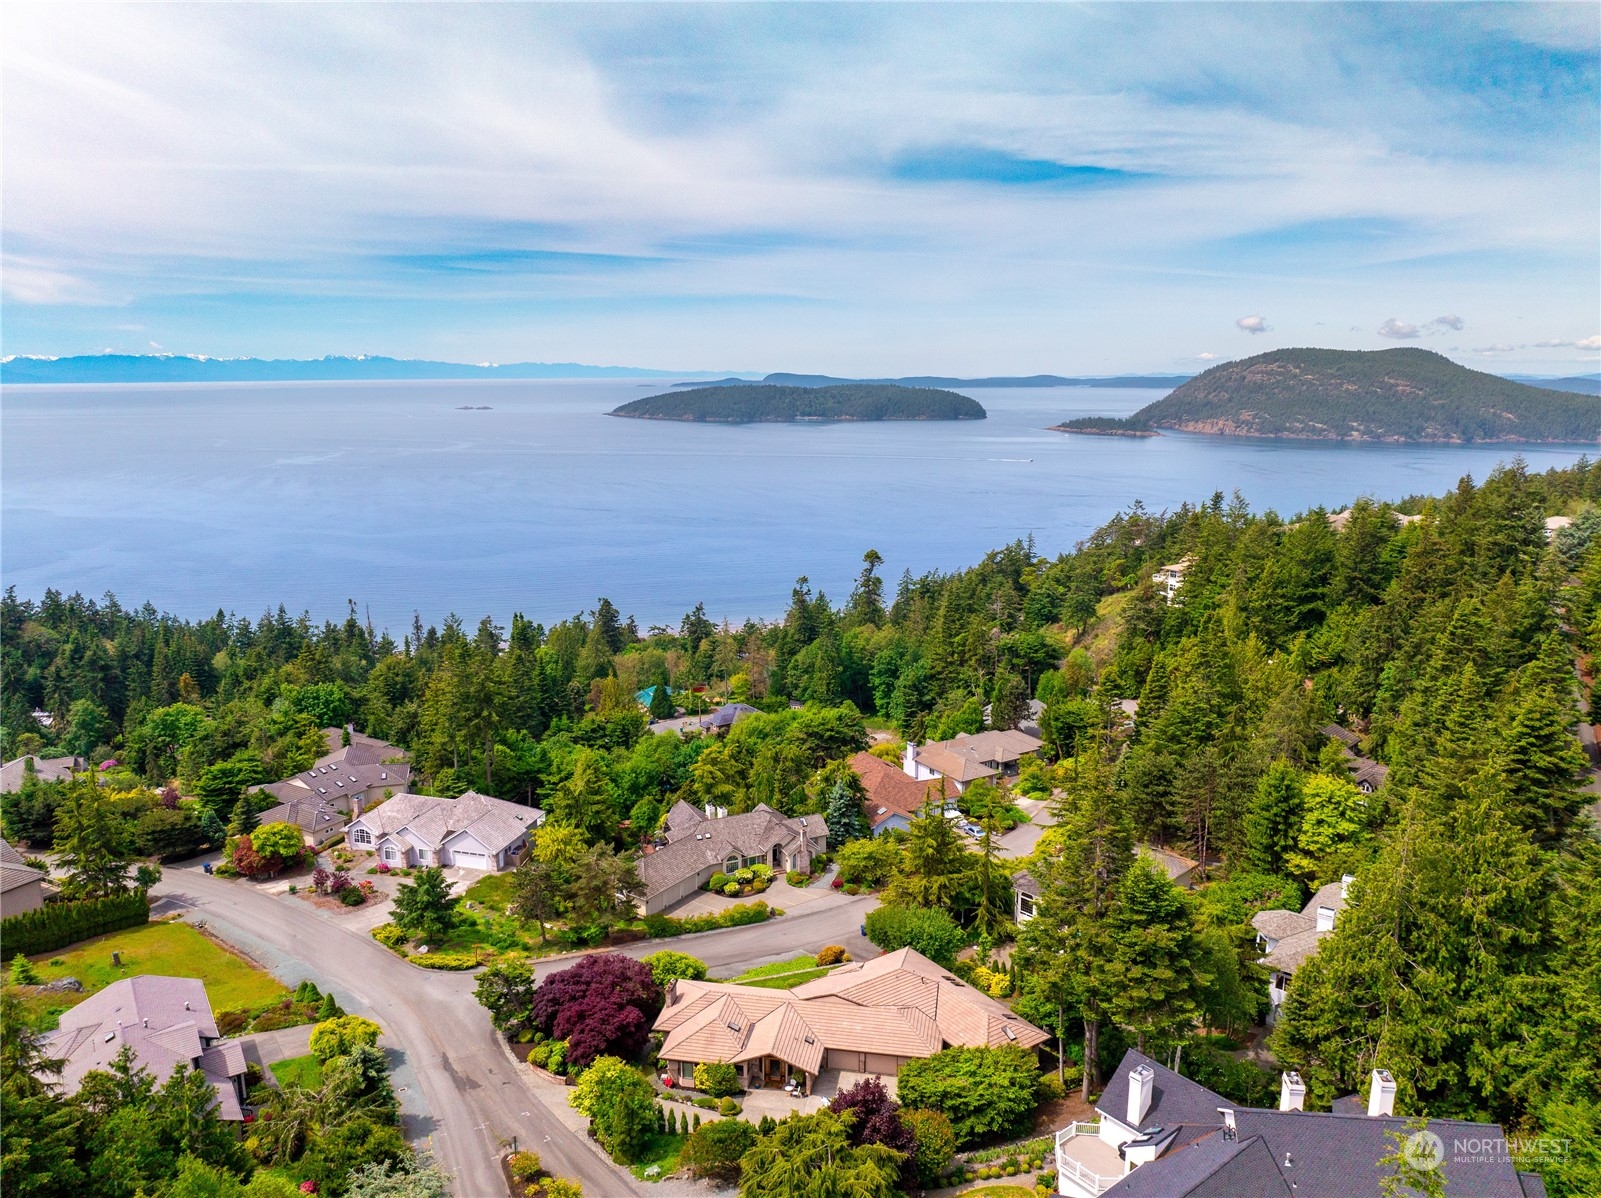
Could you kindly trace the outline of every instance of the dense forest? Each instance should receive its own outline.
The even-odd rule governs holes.
[[[349,721],[410,751],[423,788],[450,795],[470,787],[542,806],[594,843],[637,841],[677,796],[743,811],[762,801],[788,813],[826,810],[842,759],[864,746],[869,723],[918,739],[1017,723],[1037,697],[1047,761],[1025,767],[1017,789],[1051,797],[1057,820],[1028,866],[1041,885],[1040,914],[1020,932],[1020,1011],[1083,1042],[1086,1085],[1131,1041],[1197,1068],[1221,1066],[1196,1034],[1258,1022],[1265,999],[1248,917],[1267,906],[1299,907],[1314,887],[1354,874],[1347,910],[1294,981],[1269,1048],[1306,1078],[1314,1106],[1355,1090],[1376,1064],[1397,1076],[1401,1112],[1501,1120],[1511,1133],[1567,1139],[1566,1154],[1535,1162],[1556,1195],[1601,1193],[1601,861],[1577,738],[1601,630],[1601,463],[1535,475],[1516,463],[1441,497],[1358,503],[1338,522],[1319,509],[1288,519],[1222,496],[1162,514],[1135,506],[1056,559],[1015,542],[961,573],[904,576],[889,594],[872,551],[843,603],[798,580],[782,620],[717,627],[697,607],[674,628],[640,628],[608,602],[547,628],[521,617],[376,633],[356,616],[319,625],[279,609],[252,621],[222,613],[198,622],[52,592],[36,603],[7,592],[0,613],[4,754],[76,752],[201,799],[224,819],[246,785],[299,770],[321,751],[320,727]],[[891,904],[948,907],[963,923],[994,925],[991,861],[966,851],[952,871],[921,866],[913,836],[884,893]],[[648,735],[637,691],[667,705],[665,683],[683,707],[726,696],[759,708],[721,738]],[[1358,792],[1320,726],[1346,725],[1390,772],[1376,794]],[[1183,893],[1128,851],[1137,839],[1174,847],[1204,861],[1205,881]],[[50,827],[47,793],[6,805],[7,826]],[[1156,566],[1188,559],[1187,575],[1171,604],[1150,579]],[[1136,719],[1111,718],[1117,699],[1138,699]],[[1544,516],[1576,517],[1548,541]]]
[[[630,401],[613,410],[611,415],[647,419],[727,423],[822,421],[953,420],[985,419],[986,411],[977,401],[951,391],[889,384],[847,384],[817,387],[752,383],[699,387]]]
[[[1165,428],[1218,434],[1305,439],[1447,442],[1593,442],[1601,437],[1601,403],[1573,392],[1536,387],[1465,368],[1432,351],[1406,348],[1377,351],[1283,349],[1212,367],[1126,419],[1094,418],[1067,421],[1056,427],[1063,431],[1100,432]]]

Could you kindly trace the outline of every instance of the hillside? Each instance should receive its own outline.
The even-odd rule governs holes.
[[[612,415],[646,419],[725,423],[824,421],[942,420],[985,419],[986,411],[976,400],[945,390],[874,384],[853,384],[819,387],[749,384],[705,387],[637,399],[612,410]]]
[[[1432,351],[1408,348],[1377,351],[1285,349],[1214,367],[1126,419],[1090,418],[1054,426],[1061,431],[1106,434],[1164,429],[1215,434],[1294,439],[1456,443],[1479,442],[1591,442],[1601,439],[1601,402],[1582,394],[1535,387],[1465,368]]]

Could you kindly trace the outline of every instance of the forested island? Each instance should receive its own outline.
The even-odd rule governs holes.
[[[1460,366],[1439,354],[1413,347],[1378,351],[1284,349],[1213,367],[1127,418],[1096,417],[1073,419],[1052,427],[1059,431],[1095,434],[1149,434],[1158,429],[1250,437],[1381,442],[1468,443],[1472,442],[1583,443],[1601,440],[1601,401],[1578,393],[1532,386]]]
[[[985,420],[987,412],[976,400],[947,390],[886,384],[848,384],[819,387],[754,384],[701,387],[638,399],[614,408],[611,415],[644,419],[723,423],[919,420]]]
[[[953,964],[1064,1043],[1069,1077],[1094,1092],[1132,1043],[1241,1104],[1273,1107],[1278,1076],[1228,1052],[1262,1023],[1270,999],[1251,916],[1298,911],[1319,888],[1354,876],[1337,921],[1295,972],[1266,1046],[1277,1068],[1299,1070],[1311,1110],[1364,1088],[1374,1067],[1394,1075],[1398,1113],[1501,1121],[1509,1138],[1545,1136],[1567,1149],[1522,1158],[1556,1198],[1601,1194],[1601,1105],[1592,1050],[1601,1038],[1601,862],[1576,726],[1601,714],[1592,681],[1601,643],[1601,463],[1539,473],[1514,465],[1442,496],[1280,516],[1222,496],[1157,515],[1136,504],[1060,557],[1014,542],[960,573],[907,574],[887,589],[872,551],[843,603],[797,581],[782,619],[715,626],[698,606],[673,627],[642,630],[608,601],[547,628],[522,616],[378,632],[357,617],[321,623],[276,609],[254,620],[225,613],[197,621],[58,592],[0,602],[0,711],[4,756],[80,754],[101,782],[28,780],[0,803],[6,838],[33,851],[106,840],[108,853],[184,856],[253,828],[259,800],[248,787],[306,769],[343,723],[404,748],[417,792],[453,796],[472,789],[546,810],[532,865],[518,868],[512,891],[543,878],[538,918],[583,931],[573,876],[595,860],[619,871],[674,803],[825,816],[840,879],[968,944],[1015,942],[1011,973]],[[1028,720],[1033,697],[1044,750],[1001,787],[975,781],[958,797],[963,813],[992,830],[1018,818],[1015,797],[1048,801],[1055,821],[1023,862],[997,856],[993,835],[963,838],[933,805],[906,830],[867,836],[852,757],[868,748],[867,720],[903,739],[937,739]],[[722,733],[653,733],[637,695],[681,696],[753,707]],[[0,1087],[11,1128],[46,1127],[41,1118],[91,1120],[73,1099],[20,1096]],[[1199,861],[1191,891],[1132,850],[1142,840]],[[1029,869],[1040,917],[1014,926],[1011,873]],[[1388,769],[1369,794],[1357,789],[1344,741]],[[70,1135],[40,1145],[31,1151],[93,1156]],[[1163,566],[1183,573],[1171,594],[1152,580]],[[1125,983],[1160,974],[1160,991]],[[1550,515],[1572,520],[1548,539]]]

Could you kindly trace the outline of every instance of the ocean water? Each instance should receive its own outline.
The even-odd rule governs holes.
[[[1289,514],[1314,505],[1446,491],[1465,473],[1480,479],[1519,447],[1352,446],[1173,435],[1145,439],[1066,436],[1046,427],[1072,414],[1126,415],[1161,395],[1154,390],[1016,389],[971,391],[990,412],[985,422],[719,426],[611,419],[608,409],[659,387],[607,380],[6,387],[0,391],[0,581],[35,599],[49,587],[142,602],[191,618],[224,609],[253,617],[280,603],[318,618],[342,618],[349,599],[398,636],[416,611],[432,623],[454,610],[470,623],[519,611],[547,623],[592,607],[603,594],[644,625],[672,623],[700,600],[714,619],[780,615],[797,576],[842,602],[867,548],[880,550],[890,593],[902,571],[957,570],[1012,539],[1032,535],[1040,551],[1060,553],[1136,499],[1157,510],[1239,489],[1255,508]],[[1571,463],[1585,451],[1580,446],[1521,448],[1532,469]]]

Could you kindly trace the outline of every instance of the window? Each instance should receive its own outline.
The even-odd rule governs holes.
[[[372,845],[372,835],[366,828],[357,828],[352,831],[351,838],[353,843],[361,845]]]
[[[735,872],[741,867],[741,859],[736,855],[730,855],[724,863],[724,872],[730,874]]]
[[[1035,914],[1034,907],[1034,897],[1025,893],[1019,893],[1018,898],[1018,908],[1021,915],[1027,917],[1031,917]]]

